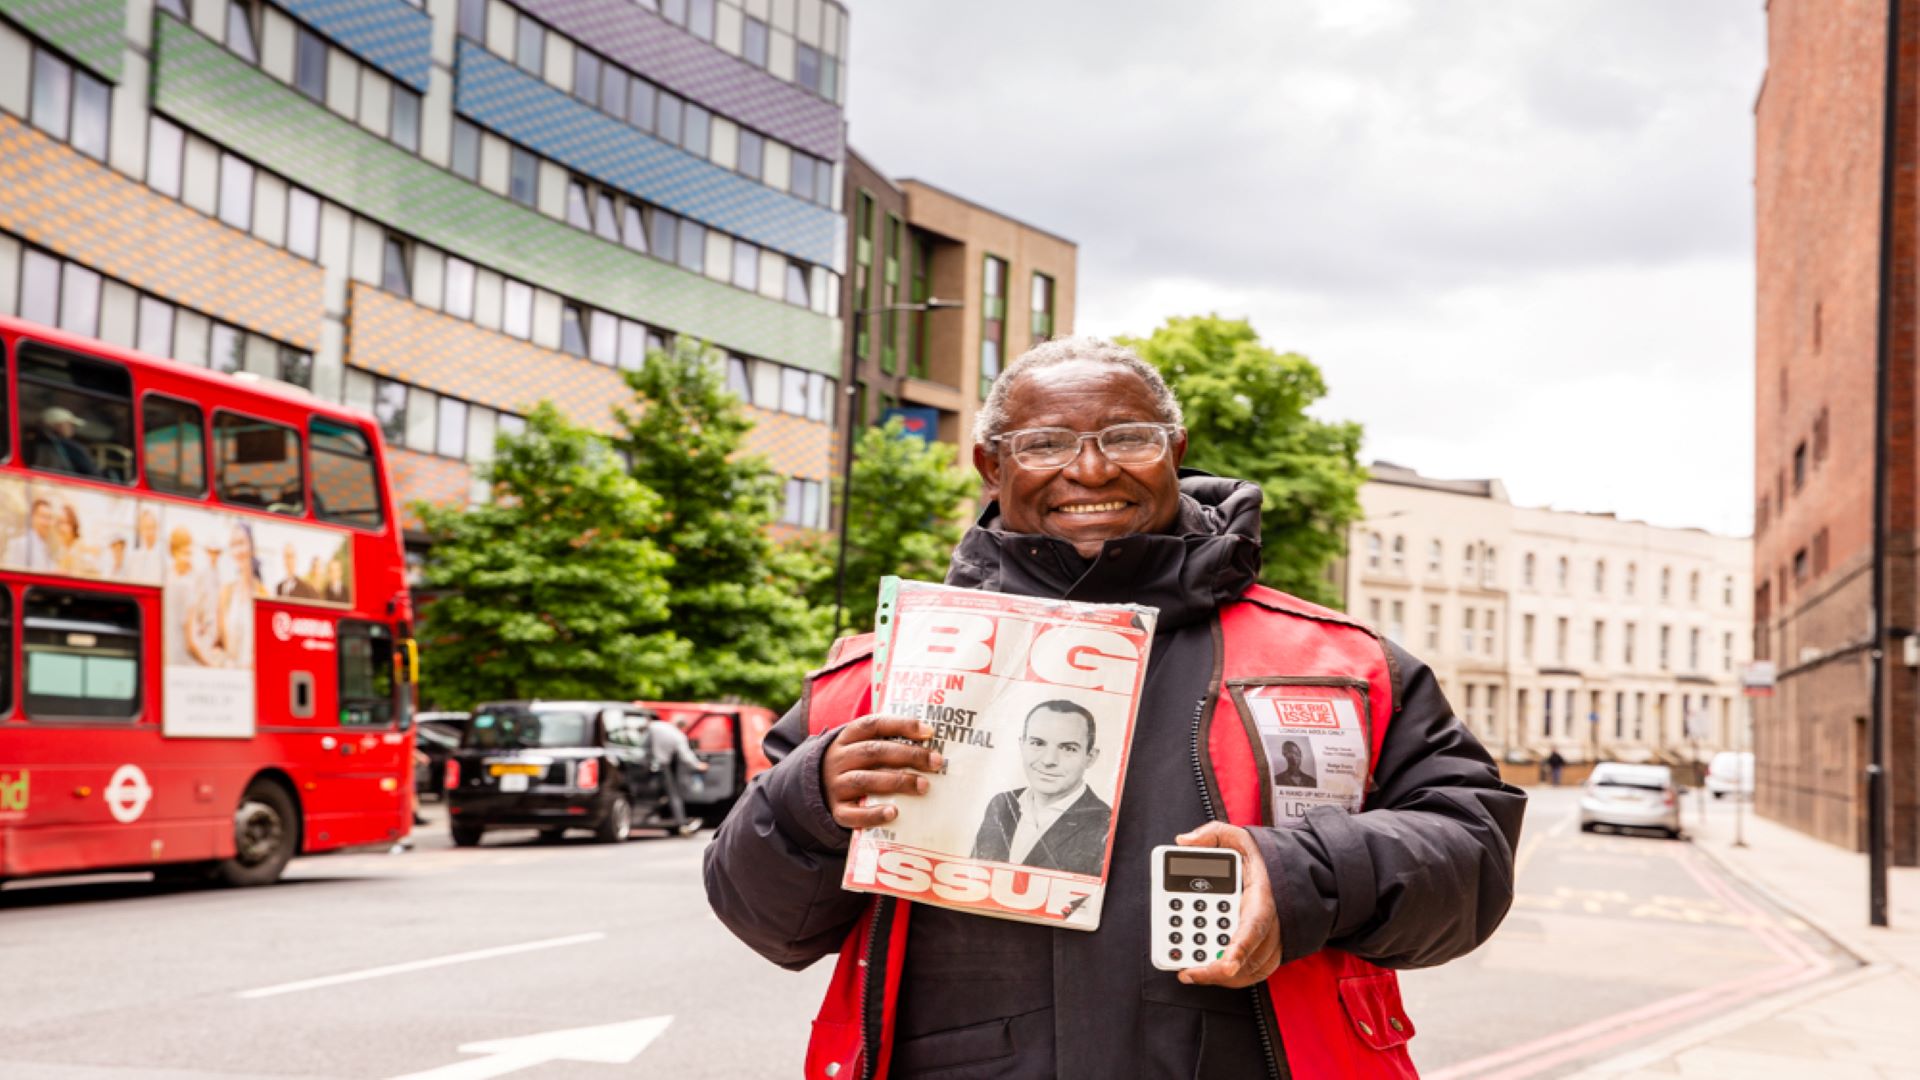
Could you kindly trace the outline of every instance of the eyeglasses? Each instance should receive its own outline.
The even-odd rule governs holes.
[[[1156,463],[1166,455],[1176,425],[1150,422],[1127,422],[1108,426],[1096,432],[1078,432],[1071,429],[1053,427],[1016,430],[992,437],[989,443],[1006,448],[1021,467],[1035,470],[1064,468],[1078,458],[1082,441],[1093,438],[1104,458],[1116,465],[1135,466]]]

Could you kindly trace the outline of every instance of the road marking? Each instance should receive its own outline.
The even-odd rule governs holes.
[[[1723,1014],[1734,1006],[1827,977],[1833,971],[1832,963],[1782,928],[1776,918],[1700,867],[1700,857],[1689,850],[1676,850],[1671,857],[1710,895],[1741,918],[1739,923],[1785,962],[1781,965],[1661,1000],[1498,1051],[1430,1073],[1427,1080],[1519,1080],[1704,1016]]]
[[[428,969],[551,948],[581,944],[604,939],[605,932],[590,932],[569,936],[495,947],[320,977],[239,992],[236,996],[242,999],[257,999]]]
[[[674,1017],[670,1015],[592,1027],[570,1029],[459,1045],[458,1052],[487,1056],[393,1078],[393,1080],[484,1080],[539,1065],[560,1061],[623,1065],[631,1062],[667,1029]]]

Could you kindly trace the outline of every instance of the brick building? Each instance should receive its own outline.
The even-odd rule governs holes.
[[[1779,693],[1755,708],[1757,806],[1761,813],[1839,845],[1864,850],[1866,834],[1865,770],[1868,762],[1877,305],[1887,4],[1862,0],[1774,0],[1768,6],[1768,67],[1756,105],[1757,310],[1755,432],[1754,654],[1779,666]],[[1920,864],[1920,753],[1915,670],[1904,663],[1899,639],[1920,627],[1916,549],[1916,364],[1915,126],[1920,82],[1920,1],[1903,0],[1896,193],[1888,461],[1889,472],[1887,721],[1892,856],[1899,865]]]

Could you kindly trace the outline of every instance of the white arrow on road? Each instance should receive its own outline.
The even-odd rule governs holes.
[[[548,1032],[465,1044],[458,1047],[459,1052],[487,1056],[398,1077],[392,1080],[486,1080],[541,1064],[560,1061],[617,1065],[630,1063],[667,1029],[673,1016],[660,1016],[612,1024]]]

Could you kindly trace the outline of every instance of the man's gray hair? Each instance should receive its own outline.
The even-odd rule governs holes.
[[[1007,367],[994,382],[987,398],[976,414],[973,432],[974,442],[984,444],[1009,429],[1007,400],[1014,385],[1033,370],[1079,361],[1110,364],[1133,372],[1146,384],[1160,422],[1183,425],[1183,412],[1177,399],[1157,370],[1130,349],[1103,338],[1078,336],[1051,340],[1034,346]]]

